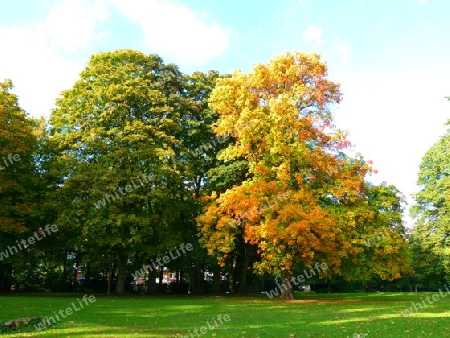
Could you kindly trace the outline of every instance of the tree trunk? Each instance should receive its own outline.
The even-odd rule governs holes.
[[[197,271],[198,289],[198,293],[200,294],[204,294],[205,292],[205,269],[203,263],[199,260],[197,260],[197,264],[199,265],[199,269]]]
[[[179,272],[179,283],[183,283],[185,282],[184,273],[183,269],[180,269]]]
[[[124,293],[126,277],[127,264],[128,260],[128,255],[121,253],[120,255],[119,253],[117,283],[116,288],[114,293],[117,295],[123,295]]]
[[[148,273],[147,286],[146,293],[150,295],[151,294],[155,294],[156,292],[156,278],[157,272],[152,269],[149,269]]]
[[[72,277],[71,275],[72,287],[72,291],[74,291],[78,289],[78,281],[77,277],[78,273],[78,269],[76,268],[72,268],[72,273],[71,271]],[[76,264],[76,267],[78,267],[78,264]]]
[[[247,291],[247,282],[248,268],[250,260],[251,252],[251,248],[250,244],[246,243],[244,245],[244,257],[241,268],[241,281],[238,287],[238,293],[243,294]]]
[[[91,276],[91,267],[90,263],[87,263],[86,268],[86,272],[83,277],[83,275],[82,274],[83,279],[82,281],[82,285],[81,287],[83,291],[84,292],[89,285],[90,284]],[[79,264],[76,264],[76,270],[78,271]]]
[[[220,274],[221,270],[219,265],[217,264],[216,264],[213,271],[213,288],[212,292],[215,294],[220,294],[220,286],[221,276]]]
[[[62,284],[64,285],[64,289],[65,289],[68,281],[72,280],[72,275],[69,277],[67,266],[67,250],[68,249],[64,248],[63,267],[63,275],[61,279]],[[73,292],[73,288],[74,284],[72,284],[72,290]]]
[[[176,283],[180,283],[180,271],[178,268],[176,271],[175,277],[175,281]]]
[[[12,266],[9,264],[0,264],[1,267],[0,272],[0,291],[10,291],[11,285],[13,281],[12,276],[11,278],[12,272]],[[18,287],[18,285],[16,285],[16,290]]]
[[[283,272],[282,275],[282,284],[278,286],[281,290],[281,294],[280,299],[287,300],[293,300],[294,296],[293,287],[291,283],[291,274],[287,272]]]
[[[160,288],[163,283],[164,275],[164,271],[162,266],[159,272],[159,276],[158,280],[159,279],[158,281],[160,286]]]
[[[110,268],[107,272],[106,277],[107,275],[107,295],[110,295],[111,293],[111,280],[113,277],[115,273],[116,268],[114,263],[112,263]]]
[[[112,274],[109,270],[107,273],[107,287],[106,294],[109,295],[111,294],[111,278]]]
[[[237,254],[235,254],[234,253],[232,266],[230,270],[229,281],[229,291],[231,294],[235,293],[235,286],[236,268]]]
[[[199,260],[195,260],[195,265],[192,269],[192,293],[199,294],[203,294],[204,292],[204,271],[202,262]]]

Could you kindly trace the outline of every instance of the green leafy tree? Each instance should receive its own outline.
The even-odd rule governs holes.
[[[429,238],[428,232],[419,226],[415,226],[412,232],[409,236],[409,242],[411,246],[412,256],[412,267],[415,273],[411,281],[411,289],[418,290],[418,289],[430,291],[437,290],[443,286],[446,282],[448,275],[446,275],[445,262],[439,250],[435,250],[434,246],[429,241],[428,236]]]
[[[405,202],[401,193],[395,186],[384,183],[376,185],[367,182],[364,193],[366,198],[359,200],[360,204],[355,204],[351,210],[353,222],[357,225],[353,230],[353,254],[343,261],[343,275],[346,279],[368,281],[373,278],[379,278],[383,280],[392,280],[412,274],[411,263],[411,254],[410,247],[406,240],[407,234],[402,220],[403,206]]]
[[[450,186],[450,129],[448,129],[445,135],[440,138],[425,154],[421,163],[418,176],[418,184],[420,188],[419,192],[414,195],[416,203],[411,210],[411,214],[416,220],[416,225],[413,232],[416,244],[420,243],[421,249],[420,251],[424,253],[428,252],[430,259],[427,259],[428,264],[429,276],[442,274],[446,282],[450,281],[450,215],[448,212],[450,205],[450,201],[448,193]],[[422,261],[422,266],[420,270],[424,273],[426,271]],[[438,266],[442,273],[435,270]]]
[[[165,65],[160,57],[129,50],[111,52],[94,55],[73,88],[64,92],[51,116],[52,140],[59,145],[58,154],[54,162],[61,172],[62,183],[58,193],[60,204],[58,222],[63,228],[79,233],[73,245],[82,249],[90,260],[110,261],[118,275],[116,294],[123,294],[128,260],[142,250],[150,254],[171,247],[177,237],[171,228],[179,218],[179,204],[184,199],[179,195],[185,193],[180,155],[180,142],[177,138],[180,103],[182,99],[180,82],[181,74],[175,65]]]

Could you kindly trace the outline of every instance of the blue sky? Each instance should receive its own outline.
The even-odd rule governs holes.
[[[249,72],[255,63],[266,63],[275,55],[290,51],[319,52],[329,67],[329,76],[333,81],[341,83],[345,99],[335,111],[336,125],[348,131],[355,151],[362,153],[367,160],[373,160],[378,173],[370,179],[377,183],[384,181],[397,186],[411,204],[420,161],[425,152],[445,131],[444,123],[450,118],[450,104],[443,97],[450,94],[450,24],[448,19],[450,0],[346,0],[342,1],[322,0],[280,0],[276,1],[196,0],[18,0],[0,2],[0,78],[12,78],[23,109],[35,116],[47,116],[60,92],[71,87],[93,53],[129,48],[161,55],[166,62],[176,63],[186,73],[216,69],[223,73],[238,69]]]

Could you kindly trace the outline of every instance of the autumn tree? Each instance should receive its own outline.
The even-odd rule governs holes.
[[[89,63],[72,89],[63,92],[51,116],[52,140],[58,144],[58,155],[54,162],[60,172],[62,182],[58,194],[60,201],[58,222],[63,228],[80,234],[73,245],[83,250],[92,262],[102,262],[111,273],[118,272],[117,294],[123,294],[128,260],[144,253],[147,259],[171,248],[180,239],[173,227],[180,219],[179,205],[183,199],[180,195],[185,193],[183,166],[180,162],[180,142],[177,138],[182,100],[180,82],[181,74],[175,65],[165,65],[162,59],[155,55],[147,55],[131,50],[120,50],[114,52],[102,53],[92,56]]]
[[[37,123],[32,119],[20,108],[17,96],[11,93],[13,86],[11,80],[6,80],[0,83],[0,235],[0,289],[9,287],[7,280],[13,267],[19,270],[24,268],[25,262],[21,258],[26,254],[26,250],[20,250],[16,243],[24,238],[28,238],[30,234],[41,226],[37,209],[38,184],[39,180],[35,167],[35,153],[37,145],[36,136],[34,132]]]
[[[280,275],[282,282],[286,287],[283,291],[282,298],[293,298],[291,278],[299,267],[310,267],[319,261],[327,264],[328,269],[321,271],[322,275],[344,274],[343,263],[361,249],[361,243],[353,243],[354,239],[361,240],[360,229],[363,225],[352,210],[356,206],[367,210],[366,186],[364,178],[372,170],[362,157],[349,158],[344,152],[350,146],[344,133],[334,127],[331,108],[342,100],[339,85],[327,79],[327,68],[317,54],[288,53],[273,59],[268,65],[259,64],[255,66],[252,73],[234,72],[231,78],[219,79],[211,97],[211,108],[220,115],[214,130],[218,136],[233,134],[236,140],[220,155],[221,159],[229,161],[242,157],[248,162],[249,176],[245,181],[215,198],[198,220],[202,243],[223,262],[234,248],[239,236],[243,236],[245,243],[257,247],[260,259],[253,267],[261,273],[267,272]]]

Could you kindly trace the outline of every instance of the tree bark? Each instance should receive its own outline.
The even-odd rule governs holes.
[[[241,280],[238,289],[238,293],[243,294],[247,291],[247,282],[248,268],[250,260],[251,252],[251,245],[245,242],[244,247],[244,256],[241,268]]]
[[[204,292],[204,272],[203,265],[201,261],[197,259],[196,261],[195,259],[195,265],[192,269],[192,292],[196,294],[203,294]]]
[[[107,277],[107,295],[110,295],[111,293],[111,280],[113,277],[115,273],[115,265],[116,264],[112,263],[110,268],[107,272],[106,279]]]
[[[117,283],[116,288],[114,293],[117,295],[123,295],[124,293],[125,288],[126,272],[127,267],[128,257],[129,256],[124,253],[120,253],[122,254],[119,254],[118,265],[118,270]]]
[[[84,275],[84,280],[83,278],[82,283],[81,287],[84,292],[88,286],[89,286],[91,278],[91,267],[90,263],[87,263],[86,268],[86,272]],[[76,268],[74,268],[78,271],[79,264],[76,264]]]
[[[236,268],[237,254],[236,252],[233,256],[232,266],[231,267],[229,277],[229,291],[231,294],[235,293],[235,286]]]
[[[158,283],[160,286],[159,286],[161,289],[161,286],[163,283],[164,271],[162,266],[160,270],[159,269],[159,274]]]
[[[220,290],[221,274],[220,276],[221,269],[219,265],[217,264],[216,264],[213,271],[213,283],[212,292],[215,294],[220,294]]]
[[[147,286],[146,293],[150,295],[151,294],[155,294],[156,292],[156,280],[157,272],[153,270],[151,271],[149,271],[147,282]]]
[[[291,274],[287,272],[283,272],[282,275],[282,284],[280,285],[279,286],[281,290],[281,294],[280,299],[285,300],[293,300],[294,296],[293,287],[291,283]]]

